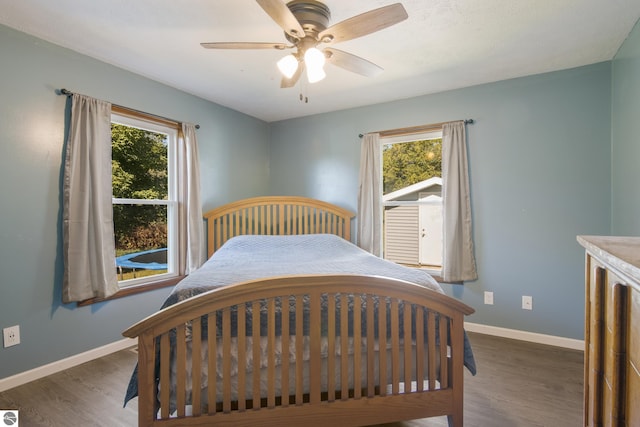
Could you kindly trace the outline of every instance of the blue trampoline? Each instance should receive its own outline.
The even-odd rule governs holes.
[[[167,263],[167,248],[159,248],[161,249],[156,249],[132,253],[120,256],[116,258],[116,265],[120,271],[124,269],[143,270],[141,269],[152,270],[165,270],[168,268]]]

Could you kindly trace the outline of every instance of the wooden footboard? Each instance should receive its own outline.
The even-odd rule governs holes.
[[[454,299],[414,284],[389,278],[353,275],[313,275],[279,277],[242,283],[207,292],[167,308],[141,321],[124,332],[125,336],[139,339],[139,424],[143,426],[164,425],[278,426],[287,425],[364,425],[434,416],[447,415],[454,426],[462,426],[463,402],[463,361],[464,347],[463,316],[473,313],[473,309]],[[234,355],[242,361],[248,358],[247,364],[235,364]],[[267,355],[260,365],[261,353]]]

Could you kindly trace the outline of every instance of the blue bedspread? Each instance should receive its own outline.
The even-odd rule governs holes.
[[[427,273],[419,269],[405,267],[372,255],[340,237],[329,234],[312,234],[310,235],[276,236],[238,236],[229,240],[200,268],[181,281],[173,290],[164,303],[163,308],[210,290],[235,283],[268,277],[299,274],[352,274],[386,276],[415,283],[442,294],[442,287]],[[465,365],[475,376],[476,368],[473,353],[468,339],[465,334]],[[134,370],[124,403],[137,395],[137,376]],[[247,259],[247,252],[252,255]]]
[[[301,274],[353,274],[387,276],[416,283],[435,291],[442,292],[441,287],[430,275],[419,269],[408,268],[372,255],[340,237],[330,234],[312,234],[308,235],[276,236],[237,236],[228,241],[199,269],[179,283],[165,302],[164,307],[218,287],[249,280],[275,276]],[[248,260],[247,253],[252,254]]]

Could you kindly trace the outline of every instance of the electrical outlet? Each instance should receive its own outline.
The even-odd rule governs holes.
[[[8,327],[3,329],[4,346],[5,348],[20,344],[20,329],[18,324],[14,326]]]
[[[528,310],[532,310],[532,297],[530,296],[522,296],[522,309]]]
[[[494,302],[493,297],[493,292],[487,291],[485,291],[484,294],[484,304],[491,305],[493,305]]]

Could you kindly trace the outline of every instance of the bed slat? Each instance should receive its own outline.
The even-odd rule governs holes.
[[[336,304],[337,294],[330,294],[326,296],[328,300],[327,305],[328,309],[327,318],[327,353],[330,355],[336,354],[336,338],[335,334],[336,328]],[[329,357],[327,360],[327,381],[328,395],[327,400],[331,402],[335,401],[336,382],[335,380],[336,370],[335,357]]]
[[[227,356],[231,354],[231,313],[229,309],[223,311],[222,324],[222,343],[223,349],[222,358],[223,362],[222,367],[223,390],[222,403],[222,411],[228,414],[231,410],[231,381],[230,377],[231,367],[231,359]]]
[[[281,349],[282,353],[281,370],[281,389],[283,398],[281,403],[283,407],[289,406],[289,401],[288,396],[290,395],[289,384],[289,357],[290,343],[289,316],[290,296],[286,295],[282,297],[281,302],[283,308],[282,312],[281,331]]]
[[[389,379],[387,375],[387,350],[386,352],[387,344],[387,301],[386,298],[380,302],[378,310],[379,320],[379,334],[378,338],[379,344],[379,388],[381,396],[386,396],[387,392],[387,384],[389,384]]]
[[[361,332],[361,295],[355,295],[353,299],[353,374],[353,382],[354,386],[353,389],[354,399],[361,399],[361,389],[360,384],[362,383],[361,376],[362,357],[361,350],[362,343],[361,342],[362,337]]]
[[[400,366],[401,362],[400,357],[399,332],[399,319],[398,321],[399,312],[398,301],[392,298],[390,310],[391,320],[391,337],[392,355],[391,359],[392,371],[392,377],[391,381],[392,387],[392,394],[395,395],[399,394],[400,372]]]
[[[340,338],[341,346],[340,353],[341,367],[340,371],[341,385],[340,389],[341,393],[341,400],[347,400],[348,396],[347,392],[349,379],[348,372],[348,355],[347,351],[348,345],[348,296],[343,293],[340,296],[340,306],[341,310],[340,319]]]
[[[309,375],[310,379],[309,384],[309,400],[311,404],[318,404],[321,400],[321,349],[321,321],[320,294],[314,292],[310,294],[309,309],[310,310],[309,317]]]
[[[448,320],[442,316],[438,316],[440,317],[439,328],[439,334],[441,341],[439,348],[440,374],[439,373],[440,383],[441,388],[449,388],[449,378],[447,358],[447,345],[446,345],[449,327]]]
[[[417,389],[418,393],[424,391],[424,381],[422,380],[425,376],[424,375],[425,355],[424,350],[424,309],[421,307],[416,307],[416,317],[415,321],[416,331],[416,367]]]
[[[170,350],[169,333],[163,333],[160,339],[160,364],[161,368],[160,375],[160,384],[169,384],[170,372]],[[161,387],[160,394],[161,416],[163,419],[169,417],[169,407],[170,391],[169,387]]]
[[[268,314],[267,312],[268,320],[268,341],[267,346],[268,366],[267,385],[268,383],[267,396],[267,408],[275,408],[275,401],[276,393],[275,389],[276,379],[275,373],[276,369],[276,363],[275,359],[276,347],[275,343],[276,335],[276,327],[275,323],[276,313],[276,303],[275,299],[270,299],[268,302]]]
[[[296,405],[303,405],[303,400],[304,388],[303,381],[304,367],[302,362],[304,350],[303,325],[303,300],[302,296],[297,296],[295,300],[295,311],[296,315],[295,322],[295,352],[296,356],[295,369],[296,374],[295,383],[295,401]]]
[[[405,302],[403,308],[403,322],[404,332],[403,336],[404,350],[403,349],[404,357],[404,361],[403,365],[404,371],[404,383],[405,391],[411,389],[412,375],[412,343],[411,336],[412,338],[411,305]]]
[[[245,304],[239,304],[237,307],[237,351],[238,361],[242,361],[246,360],[246,351],[247,347],[246,332],[246,315]],[[238,400],[238,410],[243,412],[246,408],[246,402],[244,398],[246,391],[246,363],[239,363],[237,368],[238,370],[238,378],[237,387],[239,399]],[[225,351],[223,357],[228,357],[229,353]],[[225,373],[230,372],[225,369]]]
[[[375,393],[375,367],[373,362],[375,356],[374,349],[375,331],[374,326],[375,324],[374,299],[372,295],[368,293],[366,303],[367,346],[366,362],[367,360],[367,397],[373,397]]]
[[[177,415],[179,417],[184,417],[185,413],[186,395],[186,346],[176,346],[176,393]],[[185,324],[181,324],[176,329],[176,338],[177,342],[185,342],[186,335],[185,330]]]
[[[216,396],[217,376],[217,344],[218,340],[216,339],[217,323],[217,319],[215,313],[207,313],[207,327],[208,363],[208,383],[207,402],[216,402],[217,400]],[[213,415],[216,411],[216,405],[208,403],[208,414]]]
[[[434,338],[428,340],[428,386],[429,390],[435,389],[437,371],[436,362],[437,364],[436,355],[436,343]],[[436,332],[435,322],[436,322],[434,313],[428,310],[427,315],[427,326],[428,330],[427,335],[429,337],[435,337],[435,330]]]
[[[192,366],[192,412],[194,416],[201,416],[201,366],[202,360],[200,357],[196,357],[191,360]],[[191,340],[192,338],[192,354],[201,355],[202,342],[201,319],[197,318],[189,323],[192,328]]]
[[[261,334],[260,325],[260,314],[261,300],[255,300],[252,305],[252,346],[253,354],[252,358],[253,362],[252,371],[252,381],[253,389],[252,393],[253,399],[253,408],[260,408],[260,368],[261,370],[260,359],[261,354],[260,341]],[[244,400],[241,395],[239,398],[240,401]],[[239,359],[239,361],[245,361],[244,357],[243,359]]]

